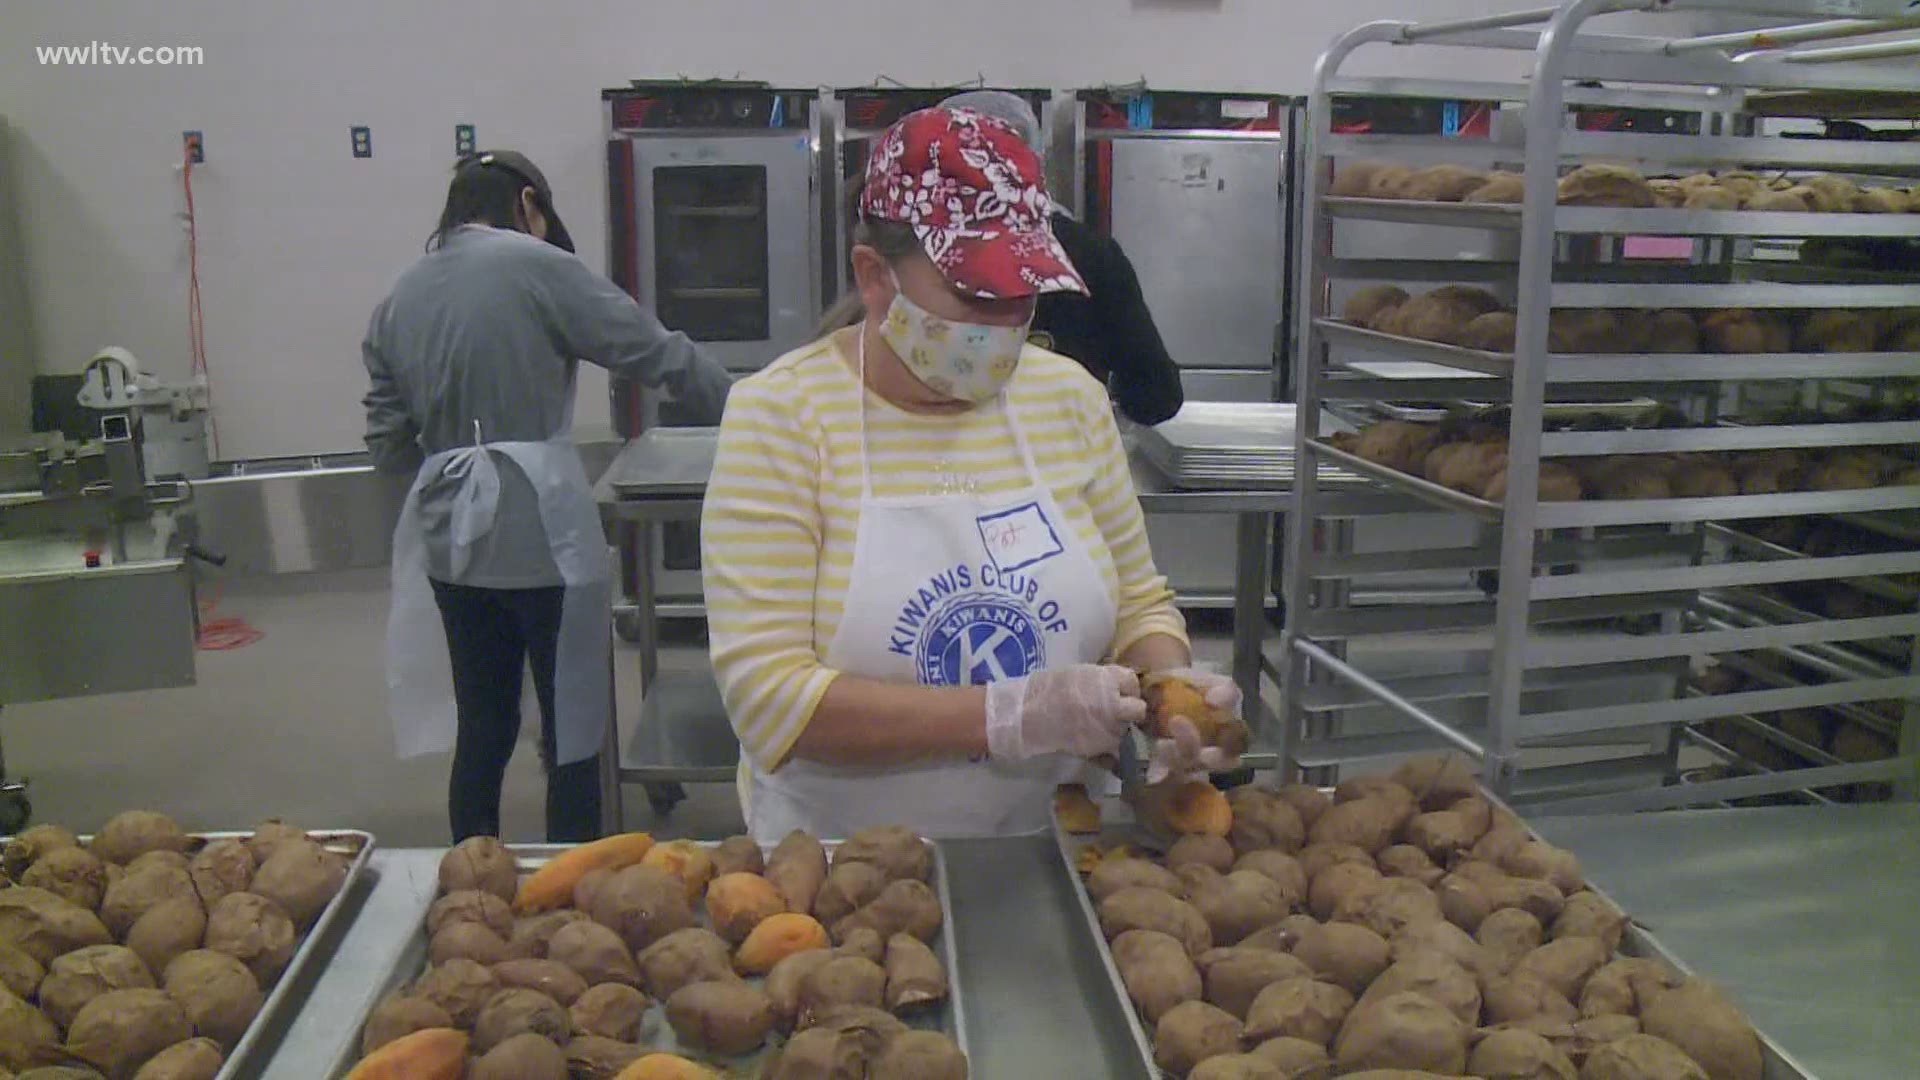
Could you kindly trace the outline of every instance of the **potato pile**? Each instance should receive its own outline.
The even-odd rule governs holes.
[[[1920,485],[1920,462],[1906,455],[1911,448],[1846,447],[1823,450],[1816,449],[1621,455],[1542,461],[1539,467],[1540,501],[1665,499],[1777,494],[1786,492],[1858,490],[1877,487]],[[1330,444],[1372,462],[1490,502],[1504,502],[1508,485],[1507,434],[1504,426],[1471,420],[1433,424],[1384,420],[1356,432],[1331,435]]]
[[[946,1001],[949,976],[931,946],[943,924],[928,846],[908,829],[892,827],[859,832],[828,855],[818,839],[796,830],[768,854],[744,835],[713,846],[626,833],[574,848],[523,876],[512,852],[494,838],[472,838],[450,850],[440,865],[440,895],[427,914],[430,967],[408,987],[379,1002],[362,1030],[362,1057],[353,1078],[432,1077],[453,1080],[694,1080],[720,1077],[747,1058],[765,1080],[809,1078],[965,1080],[967,1059],[945,1034],[911,1029],[902,1019]],[[670,1029],[673,1053],[659,1048]]]
[[[1761,310],[1746,309],[1593,309],[1556,309],[1549,314],[1547,350],[1564,354],[1809,353],[1920,352],[1920,308]],[[1492,293],[1472,286],[1448,285],[1412,297],[1398,286],[1381,284],[1359,288],[1342,308],[1341,320],[1377,332],[1496,353],[1514,352],[1517,315]]]
[[[1466,1076],[1560,1080],[1760,1080],[1761,1042],[1739,1012],[1710,985],[1653,960],[1618,956],[1629,919],[1586,887],[1577,858],[1532,837],[1519,821],[1479,796],[1475,777],[1458,757],[1412,761],[1389,776],[1360,776],[1342,782],[1331,795],[1301,784],[1228,791],[1232,822],[1225,835],[1186,834],[1160,858],[1121,848],[1082,860],[1085,883],[1130,999],[1153,1034],[1156,1061],[1168,1074],[1202,1080],[1347,1076]]]
[[[1798,178],[1732,171],[1650,179],[1630,167],[1608,164],[1588,164],[1571,170],[1557,181],[1557,203],[1570,206],[1852,213],[1920,213],[1920,187],[1864,186],[1843,177],[1820,173]],[[1327,193],[1333,196],[1416,201],[1515,204],[1524,201],[1523,181],[1520,174],[1497,170],[1485,172],[1450,164],[1418,168],[1382,162],[1358,161],[1339,167]]]
[[[346,880],[347,858],[278,820],[264,823],[250,837],[213,839],[187,834],[171,818],[153,811],[130,811],[110,819],[87,843],[58,825],[38,825],[9,840],[0,856],[5,876],[0,886],[0,1074],[63,1066],[69,1078],[106,1076],[107,1080],[205,1080],[214,1076],[249,1027],[304,936]]]

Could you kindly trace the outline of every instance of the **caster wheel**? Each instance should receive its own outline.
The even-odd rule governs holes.
[[[0,835],[11,835],[20,832],[31,821],[32,809],[31,804],[24,792],[12,791],[0,794]]]
[[[638,642],[640,637],[640,622],[637,614],[623,612],[614,616],[614,631],[622,641],[630,644]]]
[[[645,791],[651,809],[657,817],[667,817],[686,797],[686,791],[682,785],[675,783],[645,785]]]

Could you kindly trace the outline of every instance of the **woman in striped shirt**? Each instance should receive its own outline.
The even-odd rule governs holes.
[[[933,836],[1010,834],[1047,828],[1053,787],[1117,745],[1146,712],[1135,671],[1177,670],[1198,682],[1217,706],[1238,707],[1232,681],[1192,670],[1184,623],[1150,553],[1119,437],[1103,391],[1076,363],[1024,342],[1038,293],[1085,288],[1049,230],[1040,162],[1008,124],[970,111],[940,108],[908,115],[877,142],[866,173],[852,255],[859,319],[734,386],[702,525],[704,584],[716,673],[743,750],[742,796],[752,834],[769,842],[798,827],[829,837],[896,822]],[[1154,749],[1155,773],[1188,773],[1222,766],[1184,724]]]

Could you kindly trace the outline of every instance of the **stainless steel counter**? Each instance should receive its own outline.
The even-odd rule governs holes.
[[[973,1050],[972,1075],[979,1078],[1093,1076],[1123,1078],[1144,1076],[1131,1054],[1124,1014],[1110,996],[1089,929],[1080,918],[1051,837],[941,843],[950,872],[958,969],[953,975],[968,996],[967,1035]],[[267,1037],[276,1044],[260,1076],[265,1080],[317,1080],[359,1036],[349,1025],[366,1008],[437,886],[438,850],[378,850],[358,896],[348,899],[358,907],[345,934],[332,944],[333,960],[310,987],[296,988],[307,997],[293,1023]]]
[[[1812,1075],[1830,1080],[1920,1077],[1920,1043],[1912,1028],[1920,1013],[1920,806],[1907,803],[1845,807],[1793,807],[1543,819],[1531,822],[1547,840],[1577,852],[1588,874],[1674,955],[1727,990],[1770,1037]]]

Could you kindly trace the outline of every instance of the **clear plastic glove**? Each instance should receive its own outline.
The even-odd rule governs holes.
[[[1122,666],[1080,665],[1040,671],[1030,675],[987,685],[985,727],[989,753],[995,759],[1017,760],[1058,752],[1087,758],[1114,753],[1130,728],[1145,718],[1146,709],[1136,673]]]
[[[1146,780],[1151,785],[1165,781],[1204,778],[1208,773],[1232,770],[1238,766],[1238,758],[1219,748],[1205,745],[1197,729],[1187,718],[1175,715],[1165,722],[1172,736],[1154,740],[1149,757]],[[1237,718],[1242,716],[1243,696],[1238,685],[1230,678],[1205,668],[1190,667],[1162,672],[1192,684],[1212,708],[1229,712]]]

